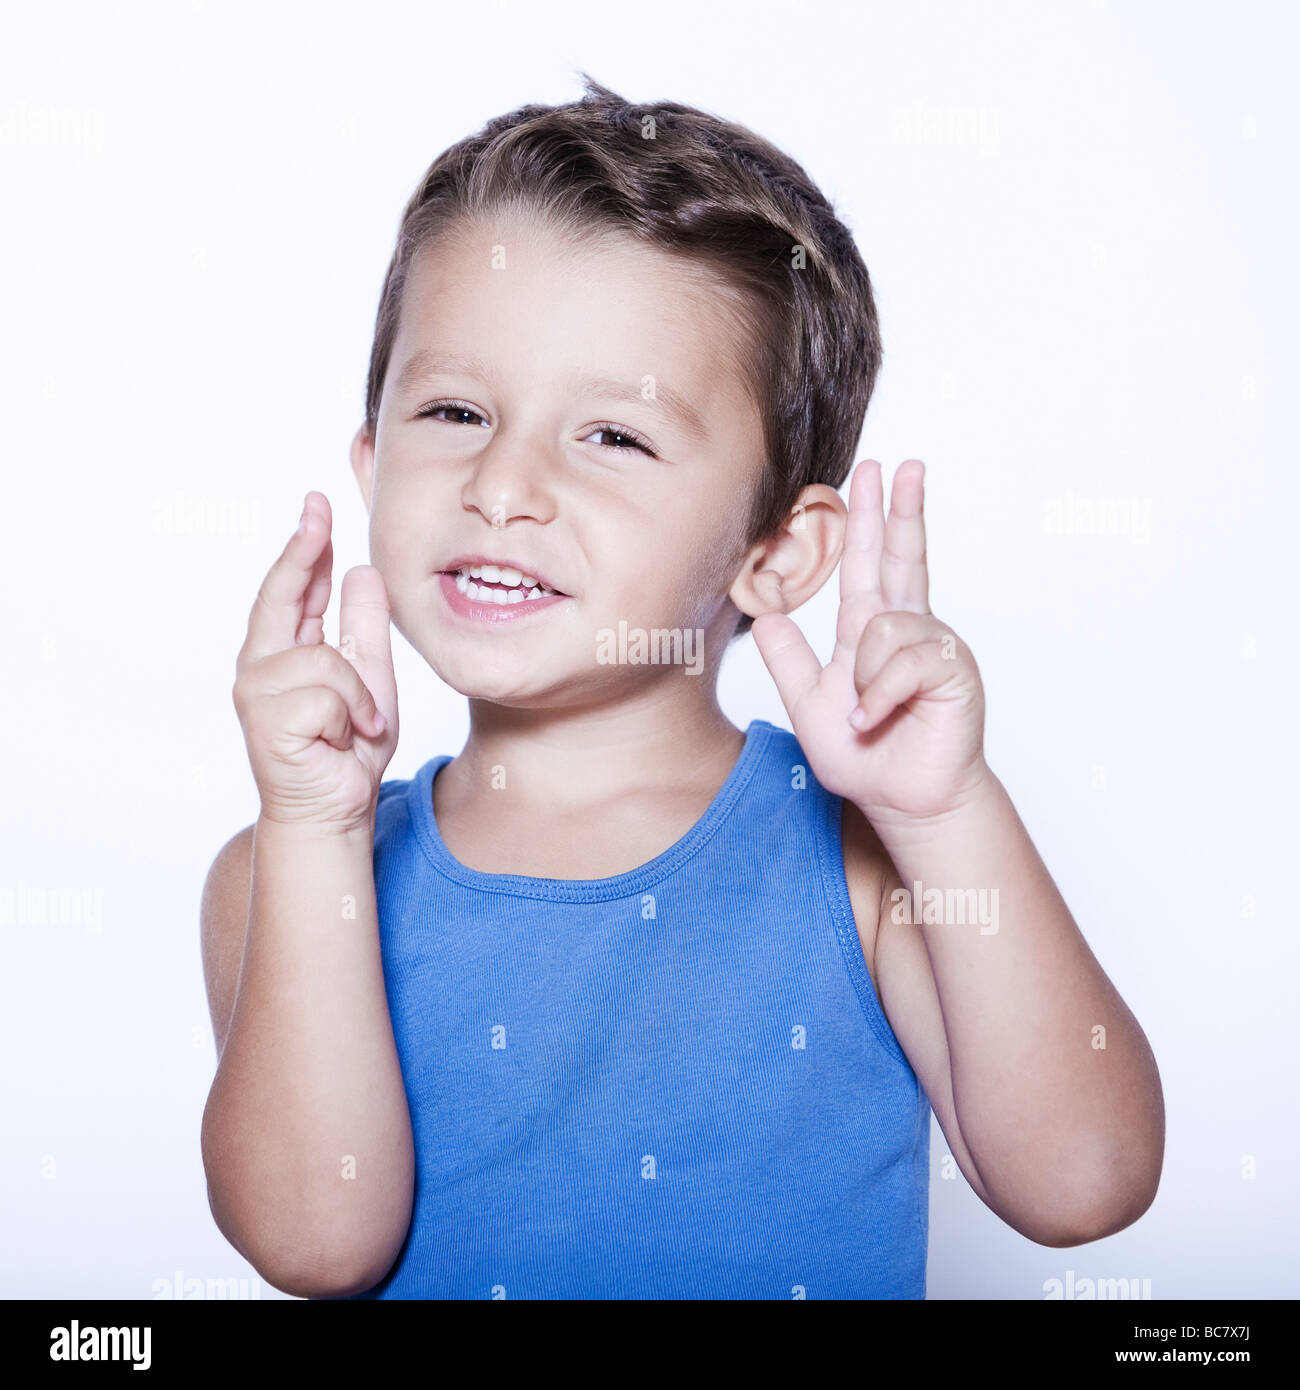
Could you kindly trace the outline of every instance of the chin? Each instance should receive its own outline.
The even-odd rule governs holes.
[[[437,675],[457,693],[469,699],[481,699],[505,705],[530,705],[551,703],[546,697],[554,694],[566,684],[561,673],[510,660],[486,661],[469,653],[452,654],[443,650],[436,659],[430,658],[430,664]]]
[[[597,666],[573,652],[563,652],[552,646],[530,660],[521,653],[499,653],[485,659],[483,654],[466,651],[449,652],[444,645],[435,659],[426,656],[437,675],[460,695],[518,709],[570,709],[617,698],[620,689],[627,689],[630,667]]]

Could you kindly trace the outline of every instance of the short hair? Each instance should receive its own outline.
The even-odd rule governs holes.
[[[766,458],[749,510],[746,546],[768,538],[786,521],[803,487],[819,482],[838,488],[850,471],[883,353],[869,273],[847,228],[799,163],[747,128],[674,101],[633,104],[581,72],[585,93],[578,101],[556,106],[530,104],[490,120],[476,133],[449,147],[431,164],[405,207],[379,302],[366,389],[365,420],[373,439],[408,275],[415,258],[438,234],[483,214],[514,210],[538,216],[581,237],[618,232],[697,264],[725,295],[742,328],[736,366],[761,417]],[[751,621],[744,614],[736,632],[746,631]]]

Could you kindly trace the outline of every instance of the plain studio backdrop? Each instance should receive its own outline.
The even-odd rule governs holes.
[[[874,280],[886,352],[857,457],[925,459],[932,609],[973,647],[988,692],[987,750],[1097,957],[1146,1030],[1160,1065],[1169,1117],[1163,1184],[1150,1212],[1122,1234],[1080,1248],[1048,1249],[1024,1239],[979,1203],[933,1127],[929,1297],[1034,1299],[1104,1278],[1158,1298],[1298,1295],[1294,964],[1296,468],[1296,109],[1289,90],[1300,25],[1291,4],[1120,0],[979,3],[434,5],[11,5],[0,60],[0,345],[7,484],[0,607],[4,644],[0,1214],[0,1295],[158,1297],[249,1278],[255,1295],[277,1298],[218,1232],[208,1212],[198,1127],[216,1062],[199,956],[199,891],[216,850],[259,810],[230,688],[253,594],[315,488],[334,506],[336,569],[325,637],[338,642],[338,580],[368,558],[365,510],[346,455],[361,409],[374,315],[402,206],[430,161],[449,144],[519,104],[575,100],[581,68],[632,101],[682,100],[752,127],[800,160],[853,231]],[[402,727],[390,779],[462,746],[465,706],[394,632]],[[720,696],[732,721],[789,721],[750,638],[727,655]],[[821,655],[830,654],[835,582],[796,615]]]

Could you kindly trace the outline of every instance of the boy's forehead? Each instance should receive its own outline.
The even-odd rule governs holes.
[[[623,237],[587,246],[531,229],[524,233],[490,227],[466,231],[428,246],[412,261],[392,356],[394,391],[414,388],[440,371],[447,375],[555,377],[628,381],[677,394],[702,415],[725,404],[740,408],[748,396],[731,364],[744,352],[726,296],[696,267]]]

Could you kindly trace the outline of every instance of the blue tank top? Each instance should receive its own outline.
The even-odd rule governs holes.
[[[441,838],[433,808],[432,781],[450,756],[433,757],[411,779],[382,782],[376,812],[374,868],[386,993],[413,1127],[416,1171],[412,1226],[392,1270],[361,1298],[680,1298],[684,1299],[925,1298],[931,1108],[879,1005],[861,950],[847,892],[841,844],[841,801],[817,784],[793,734],[754,720],[737,763],[702,818],[674,846],[636,870],[603,879],[571,880],[476,872],[454,859]]]

